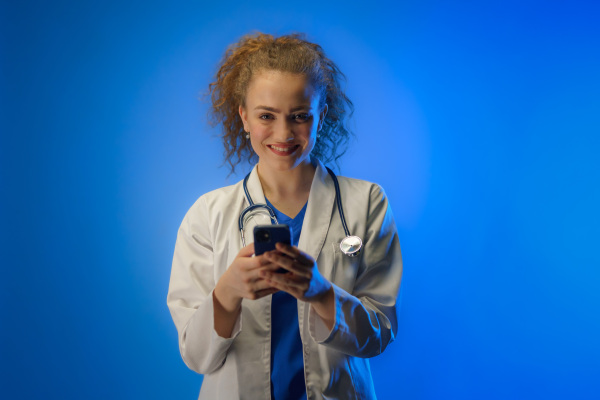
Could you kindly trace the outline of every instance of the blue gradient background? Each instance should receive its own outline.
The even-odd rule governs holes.
[[[600,50],[600,3],[547,1],[449,2],[422,0],[389,3],[348,1],[283,4],[275,2],[10,1],[0,2],[0,124],[1,234],[0,397],[8,399],[195,399],[202,379],[186,368],[179,356],[176,331],[165,303],[176,231],[187,209],[201,193],[239,180],[220,167],[222,149],[216,134],[206,123],[207,103],[200,100],[227,45],[252,29],[279,34],[302,30],[322,46],[348,76],[347,91],[357,106],[353,126],[358,136],[341,164],[341,174],[376,181],[385,187],[394,210],[403,248],[405,265],[398,340],[371,364],[380,399],[600,399],[600,211]]]

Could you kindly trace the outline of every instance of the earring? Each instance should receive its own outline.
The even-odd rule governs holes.
[[[245,137],[247,139],[251,138],[250,137],[250,132],[247,131]]]

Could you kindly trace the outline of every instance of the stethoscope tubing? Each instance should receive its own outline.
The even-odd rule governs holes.
[[[346,237],[340,244],[340,247],[345,254],[351,257],[357,256],[362,246],[362,240],[355,236],[351,236],[345,219],[338,180],[335,174],[330,168],[326,167],[326,169],[333,181],[335,189],[335,197],[339,215]],[[247,182],[250,176],[250,173],[246,175],[243,181],[243,189],[249,206],[242,211],[238,220],[238,225],[240,232],[243,246],[245,246],[245,239],[243,230],[244,224],[244,219],[247,213],[260,208],[267,210],[272,221],[276,224],[278,223],[275,213],[269,205],[265,204],[255,203],[250,195],[247,186]],[[355,250],[348,251],[343,249],[344,240],[352,240],[352,239],[356,240],[360,243]]]
[[[336,201],[338,210],[344,231],[346,236],[351,236],[349,230],[347,226],[343,209],[339,186],[338,180],[336,176],[332,170],[328,166],[326,168],[334,183],[336,195]]]

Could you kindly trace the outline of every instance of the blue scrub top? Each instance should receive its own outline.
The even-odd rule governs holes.
[[[305,385],[302,346],[300,335],[297,306],[297,299],[285,292],[276,292],[272,297],[271,367],[271,389],[272,399],[280,400],[284,399],[293,400],[306,399],[306,389]],[[267,203],[273,210],[279,223],[290,225],[292,232],[292,244],[297,247],[307,206],[307,203],[294,219],[278,211],[266,198]]]

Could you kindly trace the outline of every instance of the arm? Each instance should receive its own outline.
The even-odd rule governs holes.
[[[241,311],[243,298],[254,300],[278,291],[271,287],[258,276],[260,269],[268,267],[268,262],[262,257],[251,257],[255,250],[252,244],[242,248],[230,266],[219,276],[218,269],[223,266],[215,265],[215,256],[207,206],[201,198],[189,211],[180,227],[176,243],[167,303],[178,331],[180,351],[184,361],[189,368],[201,374],[210,373],[221,367],[225,361],[229,348],[242,329]]]
[[[272,267],[268,261],[262,256],[253,257],[254,251],[254,244],[251,244],[241,249],[231,265],[219,279],[213,292],[214,324],[216,332],[222,337],[229,338],[232,334],[241,311],[243,299],[255,300],[274,293],[278,291],[259,276],[261,270]]]
[[[235,325],[230,338],[220,337],[213,327],[214,311],[213,290],[215,286],[215,273],[211,235],[209,231],[209,219],[206,205],[202,198],[190,209],[183,221],[178,232],[173,261],[167,302],[173,319],[178,331],[180,352],[184,361],[189,368],[201,374],[213,372],[223,364],[234,337],[241,331],[241,319],[238,314]]]
[[[370,194],[363,252],[352,292],[350,293],[333,284],[335,318],[331,330],[312,306],[309,315],[309,329],[313,338],[319,343],[349,355],[360,357],[371,357],[381,353],[393,341],[397,331],[396,302],[402,274],[402,264],[400,247],[395,224],[385,194],[379,186],[373,185]]]
[[[274,264],[271,268],[261,271],[262,276],[272,285],[311,305],[309,313],[309,330],[312,336],[317,342],[349,355],[360,357],[371,357],[381,353],[394,338],[397,330],[396,303],[402,272],[402,265],[399,241],[390,208],[384,193],[380,187],[373,185],[369,197],[363,252],[351,294],[329,281],[320,273],[316,262],[311,256],[292,246],[277,244],[277,251],[265,252],[265,257]],[[290,273],[278,274],[273,271],[281,266]],[[339,265],[338,268],[351,268]]]

